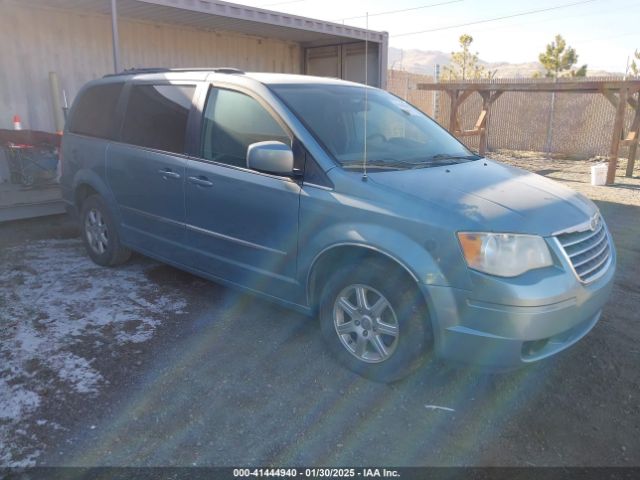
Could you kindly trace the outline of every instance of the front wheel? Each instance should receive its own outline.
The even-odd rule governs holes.
[[[376,381],[391,382],[406,376],[418,367],[433,348],[433,334],[424,303],[417,287],[400,272],[394,275],[394,271],[377,262],[373,261],[354,266],[347,266],[335,272],[324,287],[320,307],[320,319],[323,336],[330,349],[343,364],[360,375]]]

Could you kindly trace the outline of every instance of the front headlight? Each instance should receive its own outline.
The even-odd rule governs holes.
[[[505,277],[512,277],[520,275],[530,270],[550,266],[554,263],[546,243],[542,237],[531,235],[491,233],[460,232],[458,237],[467,264],[470,268],[493,275]]]

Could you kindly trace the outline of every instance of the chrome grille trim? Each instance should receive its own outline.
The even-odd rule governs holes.
[[[589,241],[592,239],[596,239],[595,243],[594,243],[572,253],[568,256],[571,258],[575,257],[584,253],[592,249],[600,243],[602,239],[606,234],[603,228],[595,235],[587,238],[585,241]],[[578,243],[574,243],[569,245],[563,245],[563,247],[567,248],[578,245]]]
[[[583,272],[582,276],[585,277],[590,273],[592,272],[603,265],[608,259],[609,261],[609,257],[608,255],[599,260],[597,264],[593,266],[584,272]],[[587,277],[587,279],[589,278],[591,277]]]
[[[600,248],[600,250],[591,257],[589,257],[578,262],[573,264],[574,268],[576,268],[576,269],[598,257],[600,255],[607,249],[609,248],[607,243],[605,242]],[[599,245],[595,245],[595,246],[590,248],[589,250],[591,250]]]
[[[579,244],[592,238],[600,234],[603,228],[601,223],[599,230],[594,231],[590,230],[579,232],[575,232],[558,235],[558,237],[570,237],[578,235],[578,238],[574,238],[570,240],[564,242],[561,240],[563,247],[570,247]],[[580,238],[580,234],[588,234],[586,235]]]
[[[611,261],[611,245],[609,235],[604,222],[600,219],[595,230],[583,227],[583,230],[578,231],[574,230],[566,233],[562,233],[555,235],[555,239],[570,265],[575,274],[582,283],[589,283],[594,281],[605,273]]]

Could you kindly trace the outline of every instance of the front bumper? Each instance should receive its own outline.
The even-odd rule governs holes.
[[[425,285],[420,286],[429,306],[430,319],[434,330],[436,352],[440,358],[497,370],[514,368],[548,357],[569,347],[586,335],[596,324],[611,292],[615,272],[616,254],[612,243],[612,259],[607,271],[597,280],[590,284],[582,284],[570,269],[558,268],[551,274],[539,271],[517,281],[501,279],[474,273],[474,291],[439,286]]]

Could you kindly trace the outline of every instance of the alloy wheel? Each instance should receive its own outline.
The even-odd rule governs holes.
[[[379,363],[388,359],[394,352],[397,346],[399,338],[399,326],[397,317],[390,303],[382,293],[370,286],[362,284],[354,284],[346,287],[337,296],[334,304],[333,313],[334,327],[343,346],[353,355],[360,360],[369,363]]]
[[[103,217],[99,210],[95,208],[91,208],[87,213],[84,224],[85,228],[85,234],[89,245],[94,252],[101,255],[107,250],[109,243],[108,229]]]

